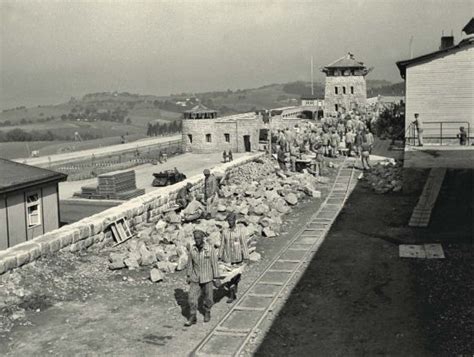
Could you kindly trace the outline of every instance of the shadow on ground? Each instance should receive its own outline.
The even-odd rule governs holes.
[[[472,243],[473,221],[472,170],[449,170],[433,215],[434,222],[429,229],[414,229],[407,227],[410,216],[421,192],[426,175],[424,170],[405,170],[404,181],[407,186],[403,192],[378,195],[362,184],[358,184],[321,247],[269,328],[256,353],[257,356],[334,356],[401,355],[422,356],[467,354],[474,350],[472,335],[473,317],[470,297],[473,293],[472,278]],[[398,245],[404,243],[420,243],[441,241],[447,258],[442,260],[399,259]]]

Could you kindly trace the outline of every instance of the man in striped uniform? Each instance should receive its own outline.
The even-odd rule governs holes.
[[[223,230],[221,245],[219,251],[219,258],[225,263],[234,265],[238,265],[249,259],[249,255],[247,243],[247,239],[244,233],[240,228],[236,226],[236,217],[235,213],[230,213],[227,217],[227,221],[229,225],[229,228]],[[241,278],[241,274],[238,274],[225,284],[229,291],[229,298],[226,303],[231,303],[235,300],[239,283]]]
[[[199,230],[193,232],[195,244],[188,248],[187,282],[190,284],[188,299],[190,307],[190,315],[189,319],[184,326],[190,326],[197,323],[196,313],[197,315],[198,300],[202,292],[204,296],[204,322],[209,322],[211,317],[210,312],[213,302],[213,282],[216,287],[221,285],[219,280],[220,276],[218,268],[218,259],[216,250],[204,241],[205,233]]]

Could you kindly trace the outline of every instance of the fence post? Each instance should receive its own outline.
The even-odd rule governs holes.
[[[440,125],[440,145],[442,145],[443,141],[443,122],[441,122]]]

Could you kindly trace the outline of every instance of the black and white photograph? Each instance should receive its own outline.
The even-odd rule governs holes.
[[[337,356],[440,356],[473,357],[474,353],[474,1],[467,0],[0,0],[0,356],[328,357]]]

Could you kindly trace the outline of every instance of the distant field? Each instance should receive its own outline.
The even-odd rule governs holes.
[[[46,106],[14,110],[0,113],[0,122],[10,121],[13,125],[0,127],[0,130],[5,132],[16,128],[20,128],[27,131],[35,130],[42,131],[48,131],[60,135],[73,137],[75,132],[79,132],[82,136],[87,133],[95,135],[101,135],[104,137],[125,135],[127,134],[145,134],[148,123],[157,121],[166,122],[173,120],[178,120],[183,116],[179,113],[171,112],[157,108],[151,103],[138,103],[132,108],[128,108],[128,113],[127,117],[131,119],[131,124],[129,125],[122,123],[107,121],[78,121],[70,120],[64,121],[60,119],[61,115],[70,113],[74,105],[69,103],[55,106]],[[112,110],[117,107],[120,107],[121,103],[109,102],[91,104],[91,103],[78,102],[74,104],[80,106],[94,105],[96,107],[101,109]],[[39,123],[39,119],[45,118],[55,116],[55,120]],[[20,124],[21,119],[34,120],[32,124]]]
[[[171,112],[163,110],[151,106],[145,107],[141,106],[137,106],[132,110],[130,111],[128,116],[131,120],[133,125],[141,126],[147,128],[148,122],[155,121],[167,122],[167,121],[180,119],[183,115],[181,113]]]
[[[58,153],[91,149],[110,145],[121,144],[121,136],[114,136],[100,139],[83,141],[83,142],[46,141],[42,142],[12,142],[0,143],[0,157],[10,159],[25,158],[30,156],[31,151],[38,150],[41,156],[48,155],[58,154]],[[126,136],[126,140],[129,142],[135,141],[146,137],[145,135],[137,134]]]
[[[62,114],[69,113],[72,108],[72,105],[66,104],[62,104],[58,105],[52,105],[22,109],[4,112],[0,112],[0,121],[3,122],[7,120],[13,123],[19,123],[23,118],[28,119],[33,119],[44,118],[52,116],[56,117],[60,117]]]

